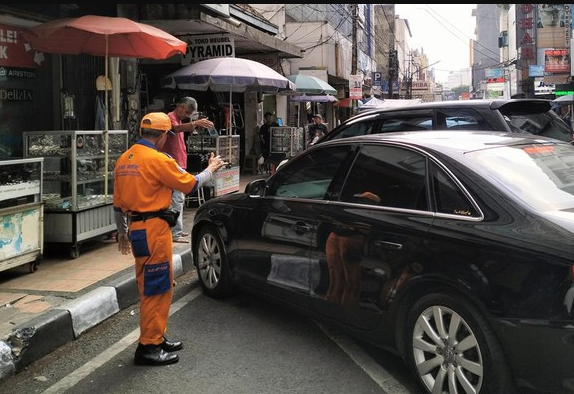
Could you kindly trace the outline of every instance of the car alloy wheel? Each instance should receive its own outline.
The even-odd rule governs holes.
[[[232,289],[229,279],[229,275],[227,265],[225,251],[221,238],[214,227],[208,226],[201,229],[198,235],[197,240],[194,246],[194,257],[200,283],[205,293],[211,297],[218,298],[229,294]]]
[[[463,392],[479,392],[482,384],[484,369],[481,351],[473,332],[463,318],[451,309],[440,306],[432,306],[423,311],[418,319],[413,332],[413,350],[415,362],[422,381],[428,389],[434,388],[436,384],[443,386],[458,386],[464,389]]]
[[[407,322],[407,346],[411,367],[428,393],[454,394],[467,393],[514,393],[514,386],[501,347],[487,321],[468,301],[446,294],[430,294],[421,298],[413,306]]]

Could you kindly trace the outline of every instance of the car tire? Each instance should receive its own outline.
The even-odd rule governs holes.
[[[230,280],[230,275],[224,246],[220,236],[216,229],[212,226],[207,226],[202,228],[199,232],[195,242],[193,251],[195,266],[197,271],[200,284],[205,294],[213,298],[221,298],[231,294],[234,290]]]
[[[500,345],[488,323],[478,310],[467,301],[445,294],[428,294],[414,303],[407,318],[406,333],[406,354],[409,367],[428,393],[436,393],[451,394],[473,392],[485,394],[492,393],[503,393],[510,394],[516,392]],[[468,384],[472,389],[464,387]],[[438,383],[442,388],[435,387]]]

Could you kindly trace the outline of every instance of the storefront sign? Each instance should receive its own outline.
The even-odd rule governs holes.
[[[0,67],[0,77],[11,78],[36,79],[36,74],[34,70],[17,68],[9,67]]]
[[[33,98],[32,91],[24,89],[0,89],[0,101],[32,101]]]
[[[0,24],[0,66],[28,68],[38,68],[44,60],[44,54],[33,50],[29,44],[25,42],[21,33],[22,29],[18,27]]]
[[[189,64],[212,58],[225,57],[235,57],[234,38],[229,35],[224,34],[222,35],[204,35],[180,37],[180,39],[184,41],[188,44],[185,56],[182,57],[182,64]]]
[[[544,65],[530,65],[529,67],[529,71],[528,76],[531,77],[543,77],[544,75]]]
[[[504,91],[504,82],[495,82],[493,83],[487,83],[487,91]]]
[[[430,90],[430,85],[428,81],[412,81],[412,90],[422,90],[426,91]]]
[[[534,79],[534,94],[537,95],[541,95],[554,94],[555,90],[555,85],[551,83],[545,83],[543,77],[537,77],[535,78]]]

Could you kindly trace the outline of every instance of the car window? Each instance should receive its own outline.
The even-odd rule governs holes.
[[[271,196],[295,198],[318,199],[322,199],[326,198],[328,188],[339,169],[351,152],[351,146],[336,146],[310,151],[304,155],[284,165],[270,181],[269,187],[266,195]]]
[[[465,130],[493,130],[489,123],[474,109],[467,109],[448,108],[444,109],[437,109],[437,129],[440,130],[450,129]]]
[[[384,133],[389,132],[393,132],[425,130],[432,130],[432,114],[427,114],[429,115],[415,116],[402,115],[386,118],[381,120],[380,128],[380,132]]]
[[[570,141],[572,138],[572,133],[567,124],[553,111],[552,110],[542,113],[521,114],[517,115],[507,114],[505,118],[506,120],[514,131],[528,132],[529,134],[540,135],[565,141]]]
[[[436,206],[436,211],[440,213],[458,215],[469,217],[478,217],[480,214],[461,189],[445,171],[435,164],[431,164],[431,175]]]
[[[527,100],[523,101],[512,101],[501,106],[498,110],[505,120],[509,127],[514,132],[524,132],[536,135],[540,135],[569,142],[572,141],[572,131],[566,122],[565,122],[552,110],[549,102],[545,100],[538,100],[530,101]]]
[[[406,148],[367,145],[363,147],[352,166],[342,190],[340,199],[343,201],[400,208],[424,210],[428,210],[426,179],[426,158],[419,153]]]
[[[336,132],[327,134],[327,136],[322,139],[322,141],[326,140],[346,138],[355,136],[366,135],[373,133],[373,129],[377,119],[372,119],[368,121],[357,122],[344,126],[340,126],[343,128],[337,130]]]

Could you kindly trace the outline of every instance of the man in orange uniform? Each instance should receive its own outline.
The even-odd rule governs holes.
[[[211,154],[207,169],[196,175],[191,175],[180,167],[174,159],[159,151],[171,132],[172,124],[167,114],[160,112],[146,114],[141,121],[140,136],[142,137],[117,160],[114,172],[114,198],[113,202],[118,234],[119,250],[124,254],[132,253],[135,258],[135,269],[137,285],[140,295],[140,336],[134,359],[135,365],[164,365],[179,362],[179,356],[173,352],[183,348],[182,342],[166,340],[165,335],[173,291],[173,269],[172,265],[173,247],[170,225],[164,218],[165,209],[169,207],[172,199],[172,190],[178,190],[186,194],[193,192],[211,179],[213,173],[226,164],[222,159]]]

